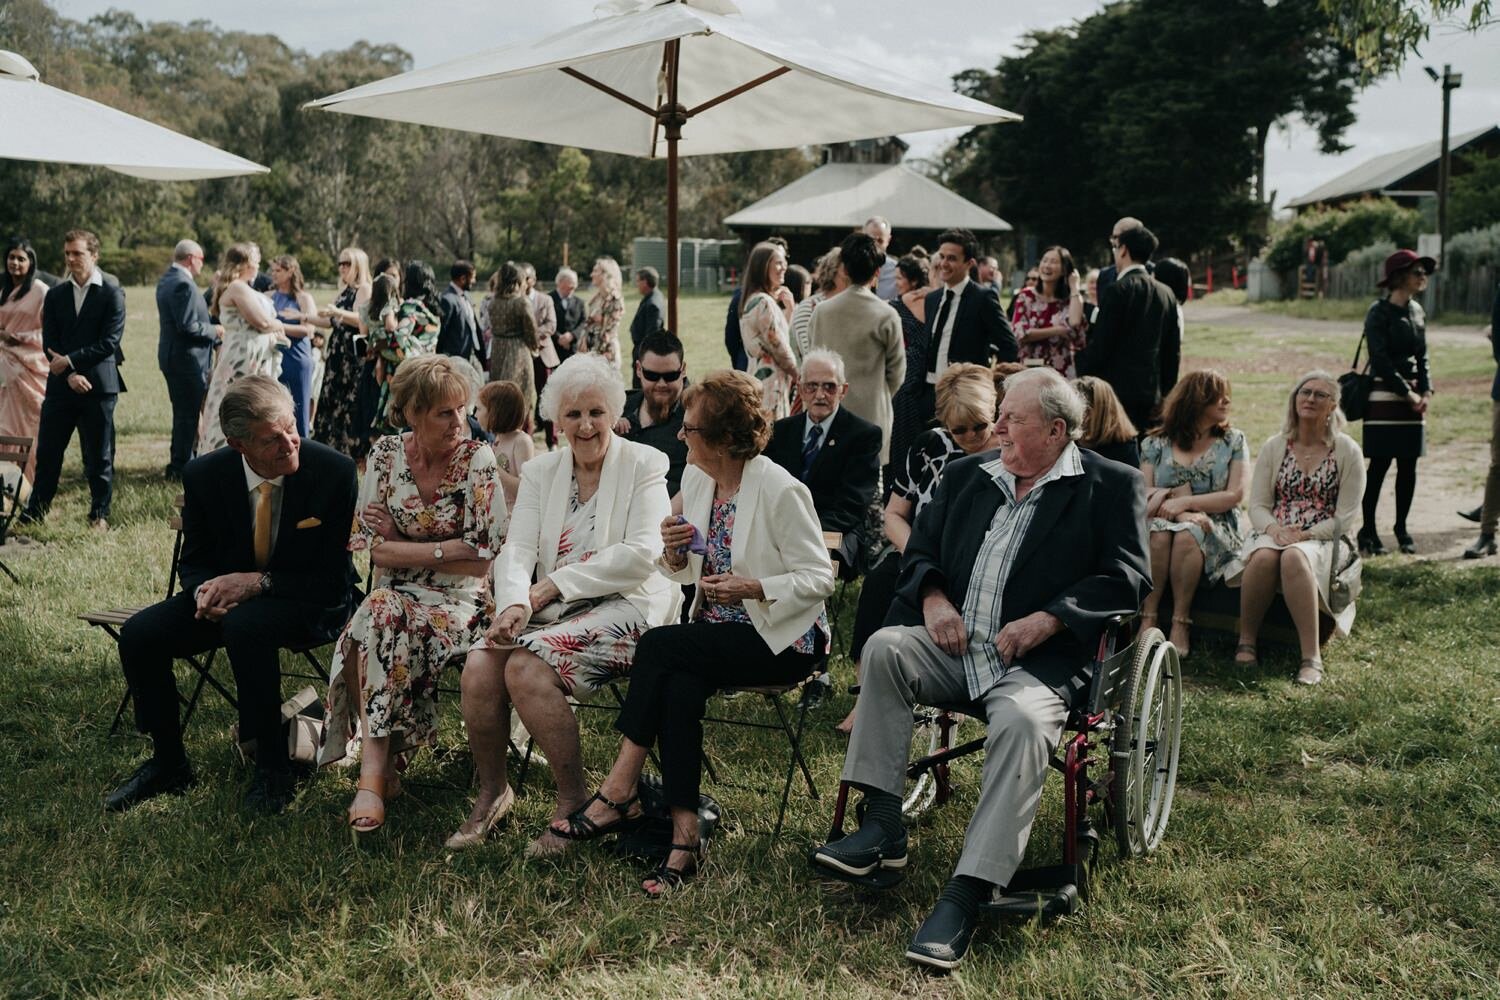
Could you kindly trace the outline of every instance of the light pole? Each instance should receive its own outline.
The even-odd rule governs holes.
[[[1441,84],[1443,102],[1438,194],[1438,222],[1440,255],[1446,246],[1448,193],[1450,173],[1449,129],[1451,92],[1461,86],[1463,75],[1452,73],[1450,64],[1444,64],[1441,76],[1431,67],[1423,67],[1430,79]]]

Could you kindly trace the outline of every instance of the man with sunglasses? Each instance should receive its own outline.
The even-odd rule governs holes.
[[[799,384],[799,398],[803,401],[804,412],[777,421],[764,454],[808,486],[840,578],[852,579],[863,571],[868,519],[867,513],[878,489],[882,428],[854,414],[847,406],[841,405],[849,390],[843,359],[833,351],[815,348],[804,357]]]
[[[212,324],[207,304],[197,291],[195,280],[204,267],[204,251],[194,240],[184,239],[175,246],[172,263],[157,283],[156,299],[159,316],[158,364],[167,384],[172,411],[172,428],[168,463],[164,471],[167,478],[180,481],[183,468],[193,456],[200,413],[213,360],[213,348],[222,335],[222,327]]]
[[[677,494],[687,459],[687,444],[677,436],[683,420],[682,393],[687,381],[684,349],[680,340],[669,331],[657,330],[646,335],[639,343],[639,355],[634,364],[635,374],[642,388],[628,392],[622,415],[615,427],[616,433],[629,440],[648,445],[667,455],[669,463],[666,479],[669,497]]]

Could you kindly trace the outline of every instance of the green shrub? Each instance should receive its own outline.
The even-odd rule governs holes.
[[[1339,262],[1352,252],[1380,241],[1389,241],[1398,246],[1415,247],[1421,227],[1421,215],[1416,210],[1403,208],[1389,199],[1369,199],[1344,207],[1305,212],[1280,225],[1273,235],[1267,254],[1267,261],[1274,270],[1283,271],[1295,269],[1302,262],[1306,239],[1311,236],[1321,237],[1327,243],[1329,262]]]
[[[172,262],[174,245],[144,245],[128,248],[106,248],[101,251],[99,262],[100,269],[114,275],[122,285],[154,285],[156,281]]]
[[[1445,269],[1458,273],[1486,265],[1500,265],[1500,221],[1485,228],[1471,230],[1455,235],[1449,239],[1442,263]]]
[[[1397,244],[1389,240],[1381,240],[1351,252],[1339,263],[1353,267],[1364,267],[1381,264],[1385,259],[1397,249]]]

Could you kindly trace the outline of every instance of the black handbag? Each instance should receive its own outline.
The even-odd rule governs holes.
[[[1366,414],[1369,400],[1375,377],[1369,374],[1369,364],[1368,359],[1363,370],[1359,370],[1359,360],[1365,338],[1362,332],[1350,370],[1339,376],[1339,404],[1346,418],[1351,421],[1363,419]]]

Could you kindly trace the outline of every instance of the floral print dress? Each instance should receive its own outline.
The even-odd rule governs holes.
[[[234,383],[250,375],[263,375],[277,380],[281,370],[281,353],[278,347],[289,342],[284,335],[260,332],[250,324],[233,304],[223,301],[220,305],[220,319],[224,334],[210,378],[201,412],[196,454],[204,455],[227,444],[219,420],[219,409],[228,390]],[[274,317],[274,311],[269,299],[258,293],[251,293],[253,300],[264,305],[262,319],[268,320]]]
[[[619,330],[624,312],[624,302],[621,294],[602,290],[591,297],[582,333],[586,351],[602,355],[617,367],[620,359],[619,340]]]
[[[314,419],[313,438],[357,460],[363,459],[368,442],[366,427],[361,426],[358,415],[358,397],[364,362],[364,339],[360,334],[357,325],[348,325],[334,321],[327,335],[325,354],[326,360],[324,376]],[[353,312],[358,291],[356,287],[350,286],[343,289],[334,303],[334,308]]]
[[[567,694],[590,693],[627,674],[634,659],[636,643],[649,624],[639,610],[622,596],[614,595],[603,599],[585,613],[524,634],[516,642],[552,667],[558,674]],[[595,526],[598,491],[585,502],[579,501],[576,479],[572,485],[558,545],[556,568],[587,562],[596,552]]]
[[[494,612],[488,577],[447,573],[432,567],[379,570],[373,588],[344,629],[336,647],[328,691],[325,735],[319,763],[330,763],[356,751],[351,741],[358,736],[393,737],[392,753],[432,743],[437,731],[436,685],[444,667],[480,639]],[[481,441],[465,440],[458,446],[431,502],[422,496],[407,461],[404,435],[390,435],[377,440],[370,452],[348,547],[351,551],[368,551],[375,536],[358,515],[370,502],[384,504],[405,539],[431,545],[458,538],[473,546],[481,559],[492,559],[500,550],[508,517],[492,449]],[[363,653],[364,672],[355,691],[345,670],[356,650]]]
[[[794,376],[788,372],[796,370],[796,361],[789,344],[788,323],[782,309],[768,293],[756,292],[746,304],[740,316],[740,330],[744,349],[751,363],[749,372],[760,381],[762,388],[762,407],[773,421],[791,415]]]
[[[384,312],[370,320],[369,350],[377,357],[377,377],[380,387],[372,425],[374,434],[394,434],[403,429],[389,421],[389,385],[402,361],[409,357],[434,353],[440,326],[440,319],[421,300],[404,300],[395,310],[396,330],[388,333],[384,324]]]
[[[1150,463],[1154,468],[1154,487],[1170,489],[1185,483],[1190,484],[1194,496],[1227,490],[1231,463],[1235,461],[1248,462],[1248,450],[1245,435],[1237,428],[1229,428],[1223,437],[1219,438],[1190,466],[1183,466],[1174,458],[1171,442],[1157,435],[1146,436],[1141,445],[1142,464]],[[1199,545],[1204,557],[1203,576],[1210,585],[1222,580],[1229,565],[1237,557],[1249,531],[1248,517],[1240,507],[1207,515],[1213,527],[1207,531],[1195,524],[1175,522],[1160,517],[1152,518],[1149,527],[1150,532],[1171,531],[1188,531]]]
[[[1035,289],[1027,287],[1018,291],[1013,308],[1013,322],[1020,360],[1039,359],[1066,377],[1071,378],[1076,376],[1075,357],[1085,347],[1086,322],[1075,330],[1068,322],[1068,299],[1063,298],[1044,301]],[[1068,331],[1037,342],[1026,343],[1021,341],[1026,333],[1051,327],[1063,327]]]
[[[736,498],[725,500],[713,499],[711,508],[705,555],[702,565],[702,576],[732,572],[731,554],[736,508]],[[699,607],[694,620],[719,623],[738,623],[751,624],[752,620],[742,603],[724,604],[705,602]],[[791,649],[798,653],[814,655],[817,651],[817,636],[822,633],[825,650],[830,644],[831,631],[825,608],[807,632],[792,644]]]

